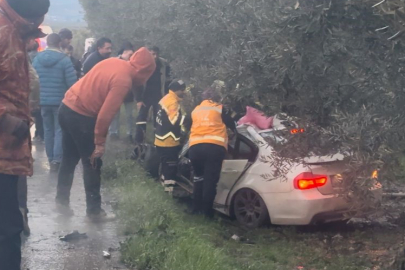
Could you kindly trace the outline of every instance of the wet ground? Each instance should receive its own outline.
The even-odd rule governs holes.
[[[76,169],[74,182],[71,195],[71,207],[74,212],[74,216],[70,217],[63,216],[56,210],[54,197],[56,193],[57,175],[49,172],[49,168],[43,144],[37,142],[33,147],[34,164],[35,172],[34,176],[28,180],[28,193],[29,221],[31,229],[31,236],[23,240],[23,261],[21,270],[99,270],[128,269],[119,262],[119,242],[124,239],[119,239],[117,235],[117,221],[96,224],[89,221],[86,216],[85,196],[82,175],[82,170],[80,164]],[[88,238],[69,242],[59,241],[59,237],[75,230],[87,234]],[[111,259],[103,258],[103,251],[110,251]],[[113,212],[109,206],[103,203],[103,208],[109,213]],[[109,202],[108,194],[103,194],[103,202]]]

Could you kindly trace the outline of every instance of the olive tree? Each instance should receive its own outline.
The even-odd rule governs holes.
[[[90,29],[99,36],[109,36],[118,44],[124,40],[130,40],[138,44],[152,44],[160,46],[164,55],[171,63],[175,74],[200,88],[210,85],[213,80],[218,79],[226,82],[226,101],[230,107],[242,108],[246,105],[256,106],[269,115],[283,113],[295,119],[296,124],[306,129],[304,133],[283,135],[290,141],[282,147],[275,145],[278,155],[270,161],[264,156],[263,161],[278,164],[282,161],[298,162],[307,155],[326,155],[337,152],[346,154],[347,169],[345,173],[346,193],[357,202],[357,210],[363,210],[370,197],[368,189],[372,183],[371,174],[375,169],[380,169],[380,178],[388,182],[395,179],[401,173],[400,158],[404,149],[405,59],[403,39],[404,1],[353,0],[150,0],[81,0]]]

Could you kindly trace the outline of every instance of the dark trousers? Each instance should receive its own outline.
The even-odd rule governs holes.
[[[101,177],[101,160],[94,169],[90,162],[90,158],[95,148],[94,141],[94,131],[96,119],[78,114],[63,104],[62,103],[59,113],[59,119],[62,130],[62,143],[63,153],[62,160],[59,171],[57,193],[56,199],[58,203],[65,205],[69,205],[71,187],[73,182],[75,168],[79,161],[82,160],[84,184],[86,194],[87,214],[96,214],[100,213],[101,207],[101,197],[100,193]]]
[[[22,215],[19,209],[18,194],[17,195],[18,176],[15,176],[0,174],[0,270],[20,270],[21,258],[21,243],[20,234],[23,230],[23,222]]]
[[[195,179],[199,179],[202,181],[195,181],[194,183],[193,198],[194,196],[193,205],[194,212],[203,212],[206,216],[211,217],[214,215],[213,205],[216,195],[217,185],[221,175],[222,164],[226,154],[226,150],[224,147],[213,144],[206,143],[202,144],[198,144],[189,148],[189,155],[194,171]]]
[[[44,132],[43,121],[42,117],[41,110],[38,110],[33,113],[33,116],[35,120],[35,137],[38,137],[44,140]]]
[[[179,145],[176,147],[156,147],[158,155],[160,156],[160,159],[162,167],[162,173],[165,180],[176,180],[177,174],[178,156],[180,149]]]
[[[139,111],[136,121],[136,129],[135,142],[138,143],[143,143],[145,138],[147,124],[148,116],[151,107],[152,107],[153,113],[153,123],[155,123],[157,113],[158,109],[158,104],[160,100],[158,99],[154,99],[152,100],[148,100],[144,102],[146,106],[142,106],[140,110]]]
[[[24,209],[27,211],[28,211],[27,204],[27,176],[19,176],[18,179],[18,195],[19,207]]]

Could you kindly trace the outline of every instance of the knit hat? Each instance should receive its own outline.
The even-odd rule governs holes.
[[[28,19],[39,18],[43,16],[48,12],[50,5],[50,0],[7,0],[8,3],[13,10],[22,17],[26,19]]]
[[[186,88],[186,84],[181,80],[176,80],[172,82],[171,82],[169,86],[169,89],[175,91],[184,91]]]

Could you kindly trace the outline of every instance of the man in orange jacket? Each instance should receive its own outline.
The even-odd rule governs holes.
[[[63,150],[63,156],[59,172],[56,202],[61,208],[72,212],[68,208],[71,189],[75,167],[81,158],[83,165],[87,207],[87,214],[90,218],[97,219],[105,216],[105,212],[101,208],[100,181],[101,158],[104,153],[108,129],[114,117],[123,103],[125,97],[132,88],[144,85],[155,69],[155,60],[149,51],[145,48],[141,48],[127,61],[123,61],[117,58],[112,58],[102,61],[92,69],[79,81],[68,90],[60,108],[59,119],[62,130],[63,138],[62,144]]]
[[[17,0],[0,0],[0,269],[19,270],[21,261],[21,245],[20,234],[23,229],[23,221],[18,202],[17,189],[18,176],[33,175],[33,162],[31,154],[31,142],[29,136],[30,117],[29,100],[30,91],[29,80],[28,55],[26,49],[26,43],[31,38],[43,37],[44,35],[38,28],[49,8],[50,4],[49,0],[33,0],[29,1]]]

